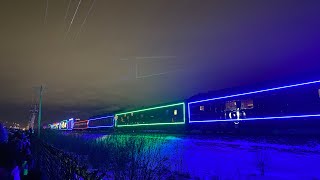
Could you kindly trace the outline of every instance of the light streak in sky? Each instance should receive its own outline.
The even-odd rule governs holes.
[[[78,11],[80,5],[82,1],[83,0],[79,0],[79,2],[76,9],[74,14],[69,25],[68,29],[66,33],[65,38],[65,40],[70,30],[75,17]]]
[[[70,7],[72,0],[69,0],[68,6],[67,9],[64,20],[66,21]]]
[[[49,0],[46,0],[46,7],[45,11],[44,24],[48,23],[47,22],[47,18],[48,10]]]
[[[139,75],[139,65],[137,61],[140,60],[154,61],[158,61],[162,59],[172,59],[178,57],[176,56],[143,56],[139,57],[134,57],[135,60],[132,61],[135,61],[135,77],[136,79],[149,78],[164,75],[181,71],[186,70],[181,68],[169,71],[163,71],[158,73],[154,73],[143,75]],[[118,60],[125,61],[131,61],[130,58],[121,58]]]
[[[93,0],[91,5],[84,20],[81,25],[79,30],[76,36],[76,39],[81,32],[87,20],[87,19],[91,12],[93,8],[95,1],[96,0]]]

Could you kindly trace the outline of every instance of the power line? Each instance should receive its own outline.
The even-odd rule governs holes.
[[[34,87],[34,88],[39,94],[38,110],[38,130],[37,134],[38,132],[38,137],[40,137],[41,124],[42,112],[42,98],[44,90],[48,89],[43,85],[39,86],[41,87]]]
[[[182,71],[182,69],[178,69],[170,71],[169,71],[158,73],[151,74],[145,75],[138,75],[138,72],[136,72],[136,79],[146,78],[158,76],[162,75],[166,75],[172,73],[179,72],[177,71]]]
[[[40,138],[41,121],[42,113],[42,98],[43,90],[43,86],[41,85],[40,89],[39,93],[40,91],[39,100],[39,104],[38,119],[38,138]]]
[[[149,59],[154,60],[161,59],[159,60],[164,59],[169,59],[176,58],[176,56],[147,56],[143,57],[135,57],[135,59],[140,60],[146,60],[144,59],[151,60]]]

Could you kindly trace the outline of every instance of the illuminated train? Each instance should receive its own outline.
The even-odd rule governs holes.
[[[116,113],[114,115],[93,117],[87,120],[71,119],[48,125],[49,129],[72,130],[76,130],[111,129],[116,131],[137,130],[151,131],[155,130],[172,131],[176,132],[183,131],[197,131],[228,132],[241,131],[254,132],[258,133],[270,130],[292,130],[304,128],[308,128],[316,132],[320,132],[320,80],[308,82],[254,91],[221,96],[207,95],[207,98],[200,97],[196,98],[191,98],[183,102],[124,112]]]

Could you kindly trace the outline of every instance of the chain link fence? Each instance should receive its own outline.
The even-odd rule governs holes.
[[[105,174],[100,173],[96,170],[89,170],[86,166],[81,164],[79,161],[80,158],[84,158],[78,156],[66,153],[39,139],[33,139],[33,150],[34,158],[36,166],[41,172],[43,179],[64,180],[66,179],[71,180],[78,180],[82,179],[89,180],[104,179]]]

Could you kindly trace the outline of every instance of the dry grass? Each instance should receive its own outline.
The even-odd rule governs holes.
[[[124,135],[115,135],[105,136],[97,139],[91,138],[87,138],[87,139],[77,135],[65,135],[53,131],[49,131],[42,137],[48,142],[58,148],[63,150],[68,153],[74,154],[78,156],[80,161],[87,164],[87,166],[98,170],[107,174],[107,178],[116,179],[163,179],[173,175],[170,171],[170,164],[168,154],[164,150],[165,142],[163,138],[159,136],[146,136]]]

